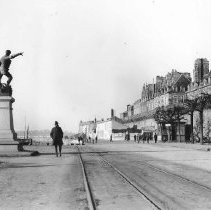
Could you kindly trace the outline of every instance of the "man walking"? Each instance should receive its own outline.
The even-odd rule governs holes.
[[[134,135],[134,142],[136,142],[136,137],[138,136]]]
[[[55,147],[56,156],[58,157],[58,152],[57,147],[59,147],[59,153],[61,157],[62,146],[63,144],[62,137],[63,139],[63,132],[61,128],[61,126],[60,128],[57,121],[55,121],[55,126],[56,127],[52,128],[50,135],[53,140],[53,144]]]
[[[154,136],[154,140],[156,144],[157,142],[157,134],[155,132]]]
[[[112,142],[112,133],[110,136],[110,142]]]
[[[9,72],[9,68],[11,63],[11,59],[15,58],[16,57],[22,55],[23,57],[23,52],[11,55],[11,51],[10,50],[6,50],[5,54],[0,60],[0,82],[1,84],[1,79],[3,75],[7,76],[8,78],[7,84],[8,86],[13,78],[11,74]]]
[[[97,143],[98,139],[98,137],[96,133],[95,139],[95,143]]]
[[[149,144],[150,136],[150,134],[148,134],[146,138],[148,144]]]

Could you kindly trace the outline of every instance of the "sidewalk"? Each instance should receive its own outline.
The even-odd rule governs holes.
[[[21,152],[19,152],[15,146],[8,147],[2,146],[0,146],[0,157],[27,157],[40,155],[45,154],[54,154],[55,150],[53,146],[24,146],[25,151]],[[207,152],[211,151],[211,145],[207,144],[202,145],[198,143],[194,144],[190,143],[186,143],[172,142],[171,143],[167,142],[163,143],[164,142],[159,142],[155,144],[154,141],[150,141],[149,145],[156,145],[180,148],[183,149],[197,150],[202,151],[207,151]],[[111,144],[109,145],[124,144],[136,145],[140,145],[143,143],[137,144],[136,142],[132,141],[115,141],[111,142],[107,141],[98,141],[98,144],[86,143],[86,145],[96,145]],[[73,153],[75,152],[72,146],[64,146],[63,149],[63,153]]]
[[[180,148],[185,149],[197,150],[204,151],[211,151],[211,144],[204,144],[202,145],[198,143],[193,144],[191,143],[186,143],[174,142],[170,143],[166,142],[164,143],[160,142],[157,144],[161,145]]]
[[[151,140],[149,144],[149,145],[157,145],[173,147],[185,149],[197,150],[204,151],[211,151],[211,144],[205,144],[201,145],[200,143],[194,143],[196,144],[181,142],[163,142],[159,141],[155,144],[154,141]],[[134,140],[126,141],[113,141],[111,142],[107,140],[99,140],[97,144],[87,143],[85,144],[88,145],[94,145],[113,144],[131,144],[137,145],[135,144],[141,145],[142,144],[142,140],[139,144],[138,143],[133,141]],[[145,144],[147,144],[146,141]]]

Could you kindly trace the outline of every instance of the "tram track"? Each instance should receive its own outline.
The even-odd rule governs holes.
[[[191,184],[197,186],[195,187],[199,187],[210,192],[211,194],[211,188],[197,182],[189,179],[185,177],[181,176],[177,174],[175,174],[171,172],[170,172],[167,170],[162,169],[158,167],[156,167],[144,161],[141,161],[141,164],[146,165],[148,167],[149,167],[154,170],[159,172],[164,173],[173,177],[174,177],[179,180],[190,183]]]
[[[146,201],[150,203],[154,210],[155,209],[161,210],[162,208],[154,201],[144,192],[143,192],[141,188],[124,173],[122,172],[111,163],[100,155],[101,154],[97,154],[102,160],[105,164],[109,165],[122,179],[126,181],[126,183],[136,191],[142,198],[144,197]],[[91,187],[88,178],[84,161],[83,160],[82,154],[78,146],[77,147],[77,148],[79,155],[84,177],[85,188],[87,192],[87,196],[90,209],[96,209],[95,199],[91,190]],[[95,152],[94,149],[93,152]],[[94,155],[92,154],[91,154],[92,156]]]
[[[130,170],[137,174],[135,174],[135,178],[131,172],[129,171],[125,171],[125,168],[121,168],[125,166],[123,164],[121,167],[121,163],[117,161],[117,162],[108,160],[108,158],[105,158],[104,155],[98,152],[91,148],[88,148],[92,150],[92,155],[96,151],[96,155],[100,156],[103,161],[111,167],[135,189],[140,193],[151,203],[158,209],[168,209],[168,207],[162,205],[162,202],[159,201],[159,199],[155,198],[153,194],[148,190],[148,188],[146,192],[145,186],[143,189],[143,182],[150,184],[141,174],[143,174],[141,170],[141,168],[133,170],[132,168]],[[155,173],[153,174],[160,173],[160,177],[167,177],[170,181],[170,179],[173,180],[179,184],[179,186],[187,186],[188,189],[196,189],[203,193],[204,196],[204,194],[211,195],[211,188],[198,182],[188,178],[171,172],[171,171],[163,169],[159,167],[157,167],[143,160],[139,161],[138,161],[140,165],[142,165],[151,170],[151,173]],[[186,203],[184,207],[177,198],[177,196],[175,201],[175,199],[167,194],[166,195],[174,203],[181,209],[186,209]],[[155,187],[161,192],[159,187],[156,185]],[[109,155],[109,152],[107,152],[106,155]],[[142,184],[140,186],[140,182],[141,180]],[[132,166],[132,164],[131,167],[136,167],[134,165]],[[120,164],[120,167],[119,166],[118,164]],[[150,186],[153,187],[153,185]],[[139,173],[140,170],[140,175]]]
[[[156,204],[155,201],[154,201],[141,189],[140,188],[136,183],[129,178],[126,174],[121,171],[111,163],[100,155],[98,154],[103,160],[106,163],[116,171],[126,182],[130,185],[138,192],[148,200],[148,202],[149,202],[155,207],[159,210],[161,210],[161,207],[159,207],[159,204]]]
[[[82,168],[83,178],[85,189],[87,195],[87,199],[89,207],[89,210],[96,210],[96,206],[93,194],[91,190],[91,189],[87,173],[85,168],[85,164],[84,164],[80,149],[79,148],[77,145],[76,147],[78,151],[80,162]]]
[[[167,170],[162,169],[159,167],[157,167],[148,163],[145,161],[142,160],[138,162],[141,163],[141,164],[146,166],[149,167],[155,171],[157,171],[168,175],[176,178],[177,179],[188,182],[189,183],[206,190],[210,192],[211,192],[211,188],[209,187],[192,180],[177,174],[171,172]],[[109,161],[101,155],[102,154],[97,153],[103,160],[112,166],[113,164],[109,163],[111,162]],[[109,151],[107,154],[109,155]],[[94,152],[93,148],[92,151]],[[115,166],[112,167],[116,168]],[[118,168],[117,170],[119,170]]]

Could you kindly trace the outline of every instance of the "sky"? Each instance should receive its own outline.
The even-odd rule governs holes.
[[[5,49],[10,49],[14,53],[24,51],[24,55],[13,59],[10,69],[13,79],[12,84],[14,101],[13,106],[14,130],[23,130],[26,122],[31,129],[50,129],[54,124],[55,120],[59,121],[61,127],[65,130],[77,132],[80,120],[85,121],[110,117],[110,108],[114,109],[117,116],[126,109],[126,104],[131,104],[140,98],[143,83],[152,83],[157,74],[163,76],[173,69],[183,72],[193,72],[194,62],[196,58],[206,57],[209,61],[211,57],[211,0],[205,0],[20,0],[6,1],[0,0],[1,4],[0,11],[0,26],[1,30],[0,37],[0,54],[4,55]]]

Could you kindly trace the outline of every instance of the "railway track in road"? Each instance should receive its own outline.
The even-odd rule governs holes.
[[[175,174],[171,172],[170,172],[167,170],[162,169],[158,167],[156,167],[144,161],[141,161],[141,165],[142,164],[148,167],[149,167],[155,171],[163,173],[173,177],[179,180],[190,183],[191,184],[206,190],[210,192],[211,194],[211,188],[197,182],[189,179],[185,177],[181,176],[177,174]]]
[[[78,146],[76,146],[77,150],[78,150],[80,162],[82,169],[83,175],[83,179],[86,192],[87,196],[88,206],[89,204],[89,210],[96,210],[96,206],[93,194],[91,190],[90,184],[88,178],[87,174],[83,160],[81,153],[81,152]]]
[[[144,197],[150,204],[155,209],[161,210],[161,207],[152,200],[147,194],[142,191],[138,185],[134,182],[125,174],[118,169],[112,164],[100,155],[98,154],[103,161],[104,162],[108,165],[118,174],[137,192],[139,193],[142,198]],[[91,188],[87,174],[85,165],[83,159],[82,154],[78,146],[76,146],[79,154],[81,166],[82,166],[83,175],[84,179],[84,183],[87,194],[87,197],[89,205],[90,210],[94,210],[97,209],[96,206],[95,201]]]
[[[133,176],[129,171],[126,171],[113,162],[111,162],[101,154],[90,148],[92,151],[93,155],[95,151],[98,156],[100,156],[102,160],[112,168],[129,184],[137,191],[141,194],[152,204],[158,209],[167,209],[160,202],[160,201],[155,198],[154,197],[148,190],[146,191],[142,186],[144,185],[140,185],[140,184],[135,177],[135,180]],[[164,174],[160,176],[163,177],[168,177],[168,179],[170,179],[174,180],[180,185],[186,186],[191,189],[198,189],[202,192],[203,190],[203,194],[211,195],[211,188],[198,182],[174,173],[170,171],[155,166],[145,161],[139,161],[139,163],[152,171],[151,173],[157,173]],[[176,202],[175,205],[179,204],[177,205],[182,208],[183,208],[182,204],[178,203],[174,198],[169,197],[169,199],[173,199],[174,200],[171,201]],[[140,180],[141,180],[145,182],[145,179],[142,179],[142,175],[138,175],[140,178],[139,182]],[[135,170],[137,174],[138,174],[138,170]],[[109,152],[105,154],[109,155]],[[159,190],[159,188],[157,185],[156,188],[157,186]],[[184,208],[186,208],[185,205]]]
[[[158,167],[154,166],[150,164],[145,161],[141,160],[143,161],[139,161],[141,164],[146,166],[154,170],[155,171],[163,173],[173,177],[182,181],[187,182],[201,188],[206,190],[210,192],[211,192],[211,188],[209,187],[192,180],[189,179],[180,175],[173,173],[167,170],[162,169]],[[111,166],[117,170],[120,170],[118,169],[111,163],[106,159],[103,157],[101,156],[103,155],[98,154],[101,158]]]

